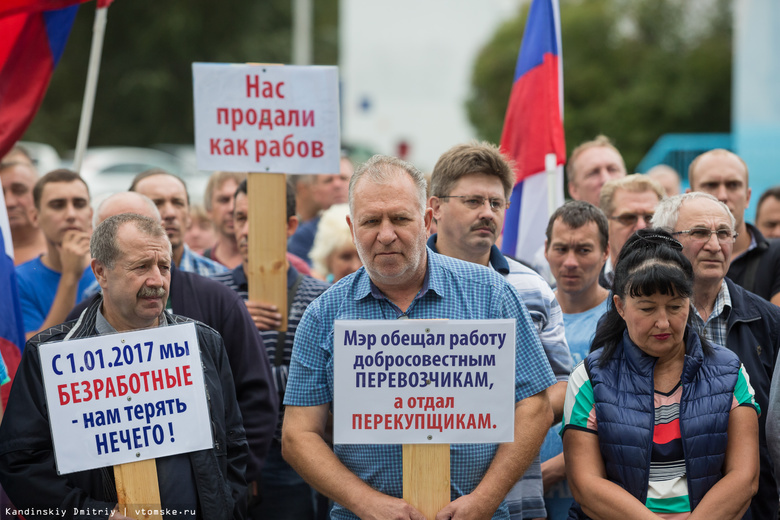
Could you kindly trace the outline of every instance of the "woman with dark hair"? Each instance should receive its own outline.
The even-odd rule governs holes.
[[[691,264],[682,253],[682,245],[661,229],[642,229],[628,239],[617,260],[612,291],[614,301],[597,330],[589,356],[574,369],[570,377],[564,409],[563,444],[569,483],[576,501],[569,512],[570,518],[619,519],[739,519],[746,512],[758,484],[758,409],[748,377],[737,356],[723,347],[708,344],[689,324],[689,311],[694,277]]]

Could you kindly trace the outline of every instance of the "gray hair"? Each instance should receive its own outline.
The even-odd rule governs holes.
[[[713,202],[718,205],[729,218],[731,222],[732,229],[736,229],[736,220],[726,205],[715,197],[707,193],[699,192],[691,192],[662,199],[657,206],[652,219],[652,226],[662,228],[668,232],[673,232],[679,218],[679,212],[682,205],[688,201],[702,198]]]
[[[93,258],[109,269],[113,269],[116,261],[123,253],[117,242],[118,231],[125,223],[133,223],[139,231],[150,237],[163,237],[167,239],[167,235],[160,222],[151,218],[132,213],[124,213],[109,217],[97,226],[92,235],[90,242],[90,253]],[[168,241],[169,252],[171,252],[171,245]]]
[[[402,171],[410,176],[416,188],[420,211],[424,215],[426,210],[427,194],[427,184],[423,173],[410,163],[395,157],[382,155],[375,155],[359,167],[352,176],[349,185],[349,201],[350,215],[354,215],[354,192],[358,182],[365,177],[378,184],[391,184],[398,175],[398,170]]]

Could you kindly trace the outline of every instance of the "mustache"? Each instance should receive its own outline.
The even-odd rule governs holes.
[[[138,291],[137,296],[139,298],[164,298],[167,294],[165,290],[161,287],[154,288],[152,287],[143,287]]]
[[[495,234],[497,227],[495,222],[490,220],[485,219],[481,219],[481,220],[472,226],[471,230],[481,229],[482,228],[487,227]]]

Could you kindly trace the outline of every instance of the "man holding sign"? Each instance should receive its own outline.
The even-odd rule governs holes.
[[[46,343],[187,323],[191,320],[164,312],[170,283],[171,245],[158,221],[138,215],[122,214],[107,219],[97,227],[91,241],[92,268],[104,294],[86,309],[78,320],[47,329],[29,340],[10,397],[7,417],[0,428],[0,481],[14,504],[27,519],[66,514],[78,518],[118,518],[137,513],[130,510],[131,506],[142,507],[150,504],[127,504],[128,510],[115,508],[118,501],[112,471],[105,467],[65,474],[57,473],[62,453],[58,453],[56,467],[50,421],[57,403],[47,400],[42,377],[48,375],[54,363],[41,364],[41,348]],[[208,401],[208,419],[198,426],[210,431],[214,441],[211,448],[158,458],[156,464],[163,516],[216,519],[243,518],[245,507],[247,445],[228,362],[220,336],[210,328],[194,321],[200,355],[204,379]],[[100,396],[94,382],[94,394],[74,393],[60,398],[60,405],[95,399],[109,399],[109,391]],[[102,418],[84,414],[82,428],[93,427]],[[134,424],[129,413],[114,416],[113,422]],[[137,389],[130,392],[142,401],[145,392]],[[104,442],[101,446],[114,452],[115,442]],[[59,374],[67,370],[67,362],[61,362]]]
[[[421,512],[398,497],[402,494],[401,445],[337,444],[334,451],[327,445],[327,422],[333,399],[333,321],[363,319],[516,319],[515,393],[514,442],[502,444],[468,444],[451,446],[451,502],[438,513],[437,518],[509,518],[504,497],[533,459],[551,423],[552,413],[545,389],[556,382],[531,319],[516,290],[497,273],[480,266],[438,255],[425,247],[432,210],[426,208],[426,183],[421,173],[410,164],[392,157],[376,156],[360,167],[350,181],[348,223],[364,267],[337,283],[309,306],[298,327],[285,399],[286,409],[282,446],[286,459],[311,485],[335,501],[331,518],[402,518],[425,520]]]

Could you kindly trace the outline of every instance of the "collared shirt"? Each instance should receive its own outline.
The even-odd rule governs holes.
[[[491,269],[437,254],[427,249],[427,284],[401,316],[413,319],[491,319],[516,318],[515,402],[530,397],[556,382],[530,317],[516,290]],[[342,279],[310,304],[298,326],[284,405],[299,406],[316,406],[333,402],[333,324],[336,319],[397,319],[399,309],[384,297],[378,299],[365,268],[361,267],[358,271]],[[361,445],[337,444],[334,448],[336,455],[346,467],[374,489],[391,496],[402,497],[402,445]],[[458,497],[472,492],[482,479],[496,452],[497,444],[454,444],[450,447],[452,497]],[[357,517],[336,503],[330,517],[336,519],[353,519]],[[494,516],[497,520],[508,518],[508,507],[503,502]]]
[[[537,331],[554,374],[558,381],[567,381],[573,366],[572,358],[570,353],[565,334],[562,310],[551,288],[540,275],[530,268],[504,255],[494,244],[490,249],[489,266],[503,276],[518,291],[530,314]],[[438,253],[436,246],[437,234],[433,234],[427,242],[428,247]]]
[[[611,260],[611,256],[608,257],[605,263],[603,274],[604,274],[604,278],[607,282],[610,287],[606,287],[609,289],[614,281],[614,268],[613,264]]]
[[[714,307],[706,321],[703,320],[695,306],[693,306],[694,313],[693,318],[698,326],[701,335],[708,341],[725,347],[727,335],[727,323],[732,305],[728,288],[724,278],[722,281],[721,288],[716,298]]]
[[[562,311],[550,287],[538,273],[522,264],[503,255],[499,248],[494,245],[490,249],[489,266],[500,274],[517,289],[530,314],[538,333],[548,361],[558,382],[567,382],[573,365],[571,356],[565,335]],[[513,487],[506,497],[511,519],[545,517],[546,513],[543,495],[543,484],[540,458],[538,454],[532,463],[521,478]],[[428,239],[428,246],[436,253],[437,233]]]
[[[207,277],[221,272],[229,271],[227,267],[194,252],[185,243],[181,259],[177,267],[183,271],[192,272]]]
[[[190,460],[186,453],[171,456],[156,458],[156,466],[162,508],[178,509],[180,515],[184,512],[196,511],[198,500],[195,481]],[[102,314],[101,306],[97,310],[95,328],[99,335],[112,334],[118,332]],[[164,310],[158,321],[158,327],[168,326]],[[186,513],[181,517],[190,520],[195,520],[195,514]]]

